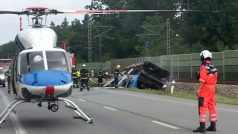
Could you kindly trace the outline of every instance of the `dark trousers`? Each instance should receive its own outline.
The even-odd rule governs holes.
[[[7,79],[8,89],[10,89],[10,78]]]
[[[81,79],[81,83],[80,90],[82,91],[84,87],[85,84],[87,88],[87,90],[89,90],[88,79]]]
[[[103,78],[102,77],[98,77],[98,85],[99,87],[103,86]]]
[[[116,89],[118,86],[118,81],[119,83],[118,78],[119,77],[114,77],[114,85]]]
[[[73,78],[73,85],[75,88],[75,85],[78,89],[79,87],[79,85],[78,78]]]

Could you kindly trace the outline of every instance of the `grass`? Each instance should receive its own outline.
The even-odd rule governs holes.
[[[162,95],[176,97],[188,99],[197,100],[197,96],[196,95],[192,93],[183,92],[179,92],[175,91],[172,95],[169,90],[165,91],[155,90],[137,89],[133,89],[129,88],[125,90],[136,92],[151,94]],[[238,105],[238,98],[233,97],[229,97],[218,95],[216,95],[217,102],[220,103],[234,105]]]

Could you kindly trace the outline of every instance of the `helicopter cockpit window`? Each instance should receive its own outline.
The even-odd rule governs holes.
[[[46,51],[47,63],[49,71],[50,70],[61,70],[67,72],[68,72],[67,62],[66,57],[64,53],[59,51]]]
[[[22,54],[20,58],[21,59],[20,62],[21,60],[20,65],[20,74],[24,74],[28,72],[43,70],[45,70],[44,63],[43,53],[39,51],[40,52],[31,52]]]

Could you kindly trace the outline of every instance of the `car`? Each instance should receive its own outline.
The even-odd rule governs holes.
[[[4,71],[2,67],[0,67],[0,86],[1,84],[4,88],[5,86],[5,81],[6,83]]]

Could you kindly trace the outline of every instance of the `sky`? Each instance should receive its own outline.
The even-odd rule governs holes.
[[[38,6],[42,7],[46,7],[50,9],[65,10],[77,10],[84,9],[86,5],[90,5],[91,1],[92,0],[1,0],[0,5],[0,10],[11,10],[15,11],[17,10],[22,11],[22,9],[24,9],[28,7],[34,7]],[[0,45],[7,43],[10,41],[14,41],[16,34],[19,33],[19,17],[21,16],[13,15],[0,15]],[[61,24],[65,16],[67,18],[69,22],[70,22],[76,18],[81,20],[83,19],[83,15],[69,15],[63,14],[65,15],[56,15],[48,16],[47,21],[48,19],[48,26],[51,21],[53,21],[56,25]],[[22,15],[23,25],[23,29],[27,29],[28,25],[27,17],[23,16]]]

